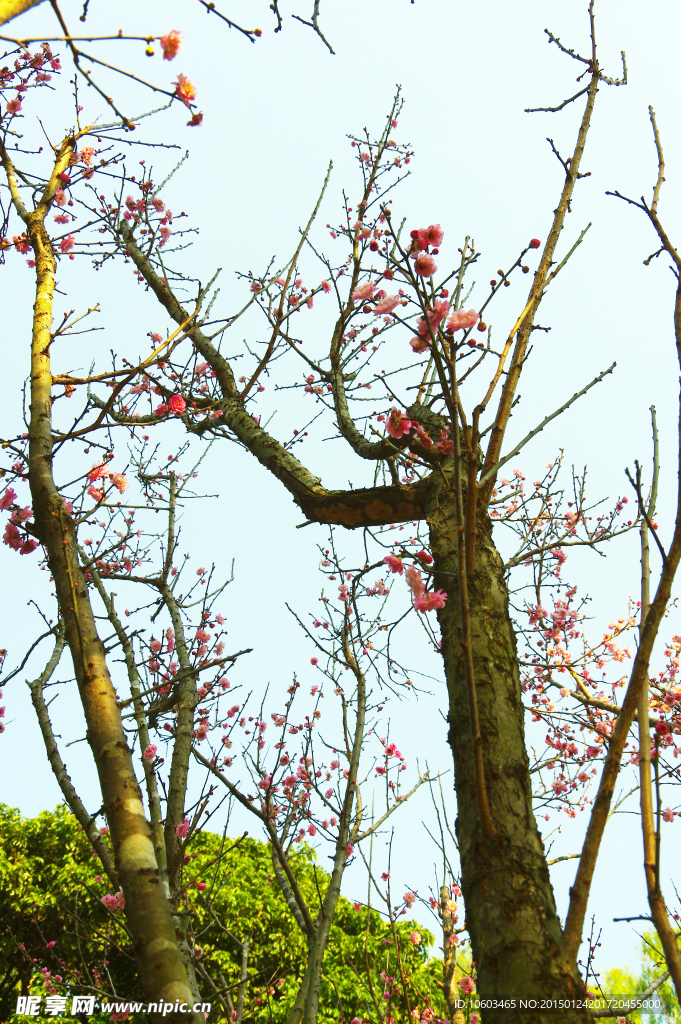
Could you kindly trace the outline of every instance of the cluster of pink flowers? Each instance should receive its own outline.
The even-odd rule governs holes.
[[[416,252],[421,251],[427,251],[430,246],[437,248],[441,245],[444,237],[444,231],[439,224],[435,224],[428,227],[429,228],[414,229],[409,233],[412,240],[412,251]]]
[[[410,419],[398,409],[393,406],[387,418],[379,416],[379,421],[385,420],[387,433],[397,440],[407,435],[413,430],[416,438],[425,449],[435,448],[443,455],[453,454],[453,442],[446,430],[440,428],[440,441],[434,442],[426,430],[416,421]]]
[[[101,901],[109,910],[114,911],[125,908],[125,898],[121,887],[118,891],[116,894],[107,894],[101,897]]]
[[[33,517],[33,510],[27,506],[23,508],[14,508],[9,521],[6,525],[3,537],[4,544],[23,555],[33,552],[38,546],[38,541],[20,532],[19,526]],[[12,487],[7,487],[0,498],[0,511],[7,511],[16,503],[17,495]]]
[[[43,70],[45,63],[49,62],[52,70],[57,71],[61,70],[60,58],[54,57],[47,42],[43,42],[40,49],[34,54],[27,53],[23,54],[21,60],[15,60],[15,73],[5,66],[0,73],[0,86],[8,86],[10,81],[18,74],[20,78],[16,97],[7,102],[6,110],[10,117],[22,111],[22,100],[28,88],[29,79],[33,75],[36,86],[40,86],[50,81],[51,75]],[[27,76],[22,79],[21,74],[25,74]]]
[[[443,297],[435,301],[433,307],[426,310],[426,316],[419,319],[416,326],[417,334],[410,339],[410,344],[414,352],[420,353],[428,349],[431,344],[431,336],[435,334],[441,323],[448,315],[450,308],[446,298]],[[461,329],[469,329],[479,322],[479,314],[473,309],[467,311],[461,310],[454,310],[446,321],[446,334],[452,334]]]
[[[94,485],[99,481],[108,478],[116,489],[122,494],[128,489],[129,485],[127,478],[122,474],[116,473],[108,470],[105,463],[98,463],[93,466],[91,470],[87,475],[88,485],[87,492],[96,502],[102,502],[104,495],[103,489]]]
[[[167,403],[160,403],[154,410],[154,414],[159,417],[166,416],[169,412],[176,416],[181,416],[186,412],[187,406],[186,402],[182,395],[176,393],[171,396]]]
[[[404,573],[405,579],[413,597],[413,607],[420,613],[445,607],[448,594],[441,589],[433,591],[428,591],[425,583],[422,578],[420,570],[413,566],[408,566],[405,571],[403,560],[393,555],[388,555],[383,560],[389,567],[392,572],[400,575]],[[425,552],[421,552],[418,556],[422,562],[432,561],[432,557]]]
[[[437,254],[445,233],[438,223],[427,228],[415,229],[410,232],[412,241],[410,254],[414,259],[414,269],[419,276],[431,278],[438,270],[433,255],[428,251],[429,247],[433,247],[433,253]]]

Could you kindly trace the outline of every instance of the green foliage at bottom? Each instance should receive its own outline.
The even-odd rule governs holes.
[[[106,880],[97,881],[101,869],[78,823],[63,806],[28,820],[17,811],[0,804],[0,1021],[25,1022],[47,1019],[15,1014],[17,995],[58,993],[70,997],[80,993],[131,1001],[145,1001],[121,910],[108,911],[100,898],[111,890]],[[199,832],[192,841],[182,880],[186,893],[184,910],[192,912],[192,930],[203,997],[214,1005],[210,1020],[229,1019],[227,996],[221,1004],[201,974],[201,967],[236,1003],[244,937],[250,936],[245,1021],[284,1021],[294,1000],[306,963],[306,941],[292,918],[273,873],[268,844],[247,837],[237,843],[210,832]],[[387,1003],[396,1020],[405,1021],[414,1005],[424,1006],[426,997],[438,1017],[441,1013],[441,961],[427,954],[435,938],[415,922],[402,919],[392,927],[378,911],[359,907],[341,896],[324,963],[320,1020],[329,1024],[358,1017],[376,1019],[384,1014]],[[303,894],[314,916],[328,879],[311,848],[302,847],[291,860]],[[97,1011],[94,1016],[80,1018],[96,1024],[112,1018]],[[422,941],[414,945],[410,932],[418,931]]]
[[[642,965],[640,973],[636,974],[627,969],[616,968],[608,971],[602,984],[603,992],[609,997],[632,999],[641,996],[666,970],[666,962],[658,935],[654,932],[644,932],[641,937]],[[632,1024],[680,1024],[679,1002],[671,979],[667,979],[656,991],[651,998],[662,1002],[662,1008],[654,1013],[648,1013],[644,1010],[623,1013]]]

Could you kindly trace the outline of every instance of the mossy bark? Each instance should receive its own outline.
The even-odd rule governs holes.
[[[478,978],[477,990],[482,998],[548,998],[579,999],[585,993],[575,965],[565,966],[561,951],[562,934],[543,846],[533,811],[518,658],[502,561],[492,541],[492,524],[486,513],[478,515],[475,570],[468,580],[471,640],[479,716],[482,733],[485,781],[495,832],[487,838],[481,830],[474,775],[473,752],[465,674],[458,580],[457,525],[454,496],[443,474],[440,484],[434,482],[427,512],[435,571],[435,585],[449,593],[447,604],[438,613],[442,634],[442,648],[449,698],[449,741],[454,759],[457,806],[456,830],[459,844],[466,917]],[[517,1009],[504,1012],[503,1021],[544,1020],[544,1014]],[[563,1012],[561,1021],[584,1021],[591,1018],[585,1010]]]

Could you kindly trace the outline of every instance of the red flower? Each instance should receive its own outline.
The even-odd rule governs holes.
[[[171,412],[175,415],[181,415],[185,412],[187,407],[185,399],[179,394],[173,394],[168,401],[168,406]]]

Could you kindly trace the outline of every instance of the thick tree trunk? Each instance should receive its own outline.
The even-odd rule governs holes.
[[[500,557],[492,541],[490,520],[486,514],[478,516],[475,573],[469,578],[470,628],[479,717],[482,735],[485,779],[494,830],[491,839],[482,833],[475,786],[473,754],[465,673],[458,583],[457,528],[454,495],[445,481],[434,484],[427,514],[436,575],[434,584],[449,593],[445,607],[438,612],[449,699],[449,740],[454,757],[457,810],[456,830],[459,842],[466,916],[478,978],[477,990],[482,998],[509,997],[579,999],[584,991],[575,965],[564,968],[561,952],[561,931],[542,842],[533,813],[516,643],[509,612],[509,598]],[[528,1013],[517,1008],[503,1013],[503,1021],[543,1021],[542,1012]],[[561,1021],[584,1021],[591,1018],[586,1011],[573,1010],[561,1014]],[[546,1015],[546,1020],[555,1023],[555,1015]]]

